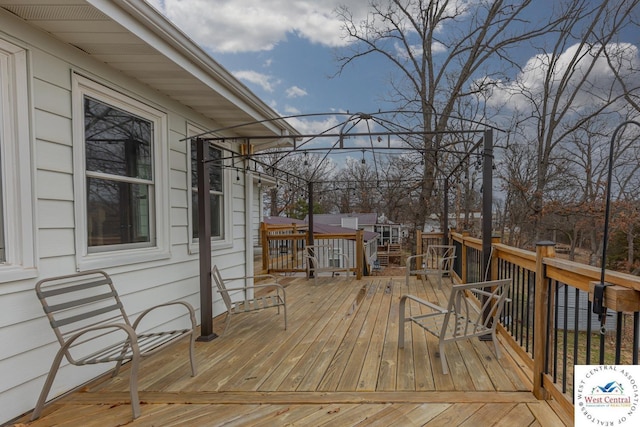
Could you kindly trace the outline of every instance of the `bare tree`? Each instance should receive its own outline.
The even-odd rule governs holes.
[[[260,153],[261,170],[276,179],[276,185],[270,188],[265,203],[271,216],[280,216],[304,210],[308,205],[308,182],[317,179],[330,180],[335,172],[335,164],[324,159],[319,155],[307,152],[282,151],[277,148]],[[314,211],[324,211],[330,208],[322,199],[318,199],[321,204],[313,207]],[[318,184],[316,190],[320,193],[322,184]],[[297,212],[294,216],[301,216]]]
[[[560,151],[572,138],[572,134],[580,131],[590,120],[616,109],[617,103],[625,97],[625,93],[613,79],[603,79],[599,72],[608,57],[610,62],[619,63],[612,59],[621,52],[614,41],[628,21],[639,1],[609,0],[595,3],[583,0],[571,0],[556,4],[560,24],[555,30],[554,37],[543,39],[552,41],[551,47],[544,44],[538,47],[539,52],[526,66],[515,82],[509,82],[512,104],[521,107],[528,125],[535,129],[535,135],[528,136],[537,148],[536,161],[537,168],[535,186],[530,189],[530,207],[536,233],[535,240],[541,239],[546,231],[542,219],[544,212],[546,196],[558,182],[558,160],[564,157]]]
[[[381,56],[393,65],[396,72],[391,78],[391,99],[402,110],[412,110],[416,113],[403,115],[404,124],[425,133],[418,141],[406,141],[424,153],[423,176],[419,197],[422,208],[416,211],[415,225],[421,227],[433,206],[437,179],[442,174],[441,155],[444,147],[441,135],[433,132],[449,129],[450,119],[458,101],[483,91],[488,84],[501,77],[504,70],[512,66],[511,51],[517,44],[545,33],[555,26],[556,22],[534,26],[523,17],[532,6],[532,1],[488,1],[464,2],[433,0],[373,0],[370,4],[370,12],[367,19],[357,23],[347,7],[338,8],[338,13],[342,20],[345,36],[353,42],[350,49],[339,56],[340,71],[359,58],[370,55]]]

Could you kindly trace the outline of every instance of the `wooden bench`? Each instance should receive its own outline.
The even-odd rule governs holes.
[[[190,338],[189,352],[192,376],[196,375],[194,348],[196,321],[193,307],[188,303],[178,301],[157,305],[142,312],[135,321],[131,324],[111,279],[104,271],[92,271],[40,280],[36,285],[35,290],[50,323],[61,346],[55,357],[30,420],[39,418],[61,362],[64,356],[72,365],[83,365],[116,362],[112,376],[116,376],[123,362],[131,362],[130,377],[130,392],[133,418],[140,416],[140,405],[137,382],[140,359],[153,354],[168,345],[186,337]],[[150,313],[162,308],[164,314],[169,314],[170,306],[176,306],[181,315],[189,314],[191,326],[183,329],[153,331],[141,333],[136,330],[144,318]]]

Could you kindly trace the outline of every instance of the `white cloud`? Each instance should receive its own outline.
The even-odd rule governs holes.
[[[286,105],[284,111],[286,116],[290,116],[297,115],[301,114],[301,111],[298,109],[292,106]]]
[[[249,70],[233,71],[233,75],[240,80],[248,82],[261,86],[265,91],[270,92],[274,92],[275,88],[280,82],[279,80],[272,76],[264,74]]]
[[[294,98],[306,96],[308,95],[307,91],[303,89],[296,86],[292,86],[286,90],[286,94],[287,98]]]
[[[552,57],[548,54],[539,54],[529,59],[522,71],[514,81],[506,82],[496,81],[488,102],[491,106],[509,108],[514,110],[527,111],[533,107],[532,100],[540,103],[544,90],[544,83]],[[578,110],[595,106],[600,98],[604,99],[616,95],[615,91],[610,94],[610,89],[614,86],[614,75],[602,54],[591,67],[593,58],[592,54],[583,52],[574,72],[567,84],[568,88],[563,97],[571,96],[575,91],[571,88],[576,88],[586,76],[586,82],[581,86],[576,95],[571,101],[573,110]],[[638,74],[636,70],[640,69],[640,59],[637,46],[629,44],[614,44],[607,46],[607,50],[621,55],[621,74],[625,80],[637,80],[633,87],[638,84]],[[578,45],[571,46],[557,58],[556,67],[551,84],[553,93],[558,85],[563,84],[561,81],[568,68],[572,66],[572,61],[579,49]],[[559,100],[561,103],[570,101],[566,98]],[[591,50],[595,53],[597,46]]]
[[[365,15],[368,7],[367,3],[360,0],[298,0],[294,2],[287,0],[162,0],[146,0],[169,18],[174,23],[193,38],[199,44],[213,51],[223,53],[270,50],[277,44],[286,40],[287,34],[294,33],[313,42],[329,46],[344,46],[347,42],[341,38],[341,22],[333,11],[340,5],[345,4],[354,12],[356,21]]]

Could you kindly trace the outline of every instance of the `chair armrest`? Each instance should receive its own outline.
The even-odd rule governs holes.
[[[264,284],[254,285],[243,287],[226,288],[225,290],[217,290],[218,293],[222,293],[230,291],[237,291],[254,289],[263,288],[274,287],[280,290],[284,293],[285,291],[284,287],[281,285],[276,283],[273,283],[269,284]]]
[[[195,311],[192,305],[187,302],[183,301],[175,301],[157,305],[147,309],[142,312],[137,318],[133,324],[134,331],[135,330],[144,317],[151,312],[157,309],[177,305],[181,305],[186,308],[191,320],[192,325],[192,329],[195,329],[197,325],[195,315]]]
[[[417,255],[413,255],[406,258],[406,266],[410,268],[410,264],[413,259],[419,259],[425,257],[426,257],[427,254],[415,254]]]
[[[59,352],[66,352],[77,339],[88,333],[102,330],[115,329],[119,329],[125,332],[128,337],[127,344],[131,347],[134,354],[139,353],[138,338],[133,327],[124,323],[114,323],[112,324],[95,326],[84,329],[76,333],[67,339],[61,347]],[[76,360],[69,360],[70,362],[75,364]],[[70,353],[68,357],[71,357]]]
[[[270,274],[262,274],[264,275],[244,276],[237,277],[231,278],[227,278],[223,279],[224,282],[228,282],[232,281],[250,279],[269,278],[273,279],[277,284],[278,282],[278,277],[274,275]]]
[[[418,304],[426,306],[433,310],[444,314],[448,312],[447,308],[442,307],[430,302],[414,296],[412,295],[406,294],[401,296],[401,304],[404,304],[407,299],[410,300],[417,302]]]

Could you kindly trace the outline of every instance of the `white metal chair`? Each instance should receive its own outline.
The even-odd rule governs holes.
[[[405,323],[410,322],[416,324],[439,339],[439,350],[443,373],[448,374],[448,368],[445,355],[445,344],[449,342],[467,339],[478,336],[491,335],[495,348],[496,357],[501,358],[496,336],[496,328],[507,297],[508,289],[512,282],[510,278],[501,280],[480,282],[468,284],[453,285],[451,291],[447,307],[445,308],[411,295],[403,295],[400,300],[399,313],[399,337],[398,342],[399,348],[404,348],[404,337]],[[406,315],[406,300],[413,301],[430,311],[426,314]],[[473,303],[466,293],[473,293],[480,302],[480,307]]]
[[[442,277],[447,274],[452,277],[453,266],[456,255],[456,247],[452,245],[429,245],[425,253],[407,257],[406,262],[406,284],[408,287],[410,276],[414,275],[426,277],[431,276],[435,277],[438,282],[438,287],[442,288]],[[415,268],[412,267],[415,261]]]
[[[317,279],[320,273],[331,273],[331,277],[344,273],[345,280],[349,280],[350,266],[350,261],[349,257],[338,249],[330,245],[309,245],[305,247],[304,255],[307,278],[314,277],[314,284],[317,284]]]
[[[227,309],[225,326],[222,335],[224,335],[229,326],[232,314],[244,313],[271,308],[276,308],[279,315],[281,306],[283,308],[284,326],[287,330],[286,294],[284,287],[277,282],[276,276],[270,275],[245,276],[241,277],[223,279],[218,268],[214,264],[211,274],[218,291],[221,295]],[[271,281],[265,283],[255,284],[247,286],[227,287],[225,282],[238,281],[248,279],[258,279],[261,278],[269,278]],[[270,288],[275,289],[275,293],[271,293],[259,296],[255,296],[255,290]],[[243,295],[243,299],[237,300],[233,300],[231,293],[235,291],[241,291]],[[253,297],[249,299],[248,294],[253,291]]]

